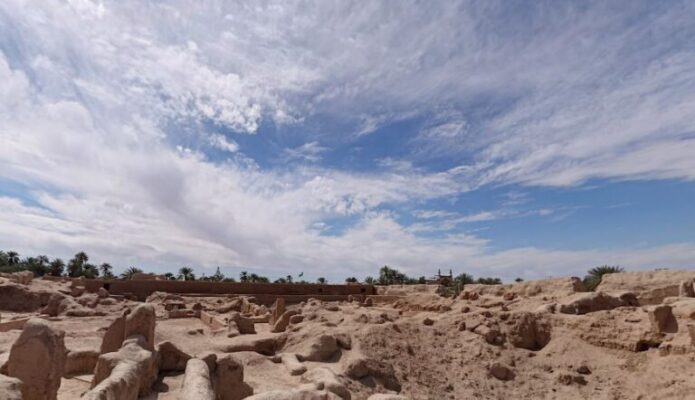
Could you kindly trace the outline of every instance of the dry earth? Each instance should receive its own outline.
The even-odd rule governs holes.
[[[285,306],[281,301],[269,308],[243,296],[197,297],[155,293],[143,304],[104,292],[87,294],[77,282],[55,282],[18,275],[0,278],[0,399],[8,399],[292,399],[654,399],[695,399],[695,294],[693,288],[694,271],[659,271],[609,274],[595,292],[586,292],[578,278],[552,279],[508,285],[468,285],[457,298],[441,297],[436,286],[381,287],[378,294],[363,301],[323,302],[316,300]]]

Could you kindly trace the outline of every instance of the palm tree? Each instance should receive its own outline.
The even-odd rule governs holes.
[[[83,268],[83,272],[85,277],[88,278],[93,279],[99,276],[99,271],[98,267],[93,264],[87,263],[86,263]]]
[[[454,278],[455,285],[456,284],[462,286],[469,284],[475,283],[475,281],[472,275],[466,273],[462,273],[458,275]]]
[[[47,265],[49,262],[49,258],[45,255],[40,255],[36,257],[38,262],[43,266]]]
[[[248,276],[248,272],[246,271],[241,271],[240,274],[240,282],[244,283],[248,282],[249,278]]]
[[[317,279],[317,283],[320,284],[326,284],[327,282],[326,278],[322,277],[320,277]]]
[[[624,269],[618,266],[614,266],[602,265],[604,266],[595,267],[589,270],[583,281],[584,285],[591,291],[595,290],[597,286],[601,283],[603,275],[607,274],[624,272]]]
[[[73,277],[78,277],[84,275],[84,266],[87,262],[89,258],[86,253],[82,252],[78,252],[68,263],[68,276]]]
[[[17,252],[13,251],[9,251],[5,254],[7,254],[8,265],[15,265],[19,263],[19,255]]]
[[[62,276],[63,272],[64,272],[65,264],[63,260],[59,258],[57,258],[50,262],[49,267],[49,271],[50,275],[60,277],[58,276]]]
[[[114,276],[112,272],[113,267],[108,263],[102,263],[99,267],[101,274],[104,279],[112,279]]]
[[[35,276],[43,276],[47,272],[47,268],[39,262],[38,258],[34,257],[28,257],[22,261],[18,264],[23,269],[33,272]]]
[[[179,274],[177,279],[187,281],[191,281],[195,280],[195,275],[193,269],[190,267],[183,267],[179,269]]]
[[[132,279],[134,275],[139,273],[143,273],[143,271],[137,267],[131,266],[123,272],[120,276],[121,279],[128,280]]]
[[[293,279],[291,275],[287,275],[285,279],[286,279],[286,282],[291,284],[292,282],[293,284]]]
[[[380,270],[380,275],[378,279],[380,285],[385,285],[400,284],[407,283],[409,279],[406,275],[395,269],[393,269],[387,266],[383,266]]]
[[[482,278],[478,278],[477,282],[478,284],[489,285],[497,285],[502,283],[500,278],[484,277],[480,277]]]

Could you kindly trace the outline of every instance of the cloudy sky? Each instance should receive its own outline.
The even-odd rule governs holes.
[[[67,258],[82,249],[96,262],[110,261],[119,270],[131,265],[162,273],[188,264],[209,275],[217,265],[230,276],[245,270],[275,277],[302,272],[311,279],[322,275],[333,281],[374,274],[385,263],[413,275],[429,275],[439,269],[510,279],[583,274],[586,269],[601,264],[619,264],[627,269],[695,266],[695,1],[474,1],[470,2],[350,1],[254,2],[240,4],[230,1],[4,1],[0,2],[0,247],[28,255],[40,253]]]

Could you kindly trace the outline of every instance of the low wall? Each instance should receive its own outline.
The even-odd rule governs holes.
[[[231,294],[255,296],[269,301],[279,296],[285,297],[289,299],[309,296],[324,297],[333,297],[341,299],[350,295],[370,295],[376,293],[373,285],[337,285],[303,284],[246,283],[231,283],[200,281],[139,280],[106,280],[95,279],[82,281],[89,292],[95,292],[102,287],[108,290],[110,294],[119,295],[132,294],[142,301],[155,291],[182,294]]]

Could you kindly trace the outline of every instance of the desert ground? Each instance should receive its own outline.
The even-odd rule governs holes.
[[[659,270],[646,272],[628,272],[606,275],[595,291],[587,291],[579,278],[561,278],[500,285],[467,285],[455,297],[436,285],[380,286],[374,295],[347,297],[340,301],[324,301],[312,298],[295,304],[278,299],[271,305],[260,304],[253,296],[152,293],[145,302],[111,294],[103,288],[92,294],[77,280],[32,279],[30,273],[6,274],[0,281],[0,399],[15,399],[295,399],[372,399],[695,399],[695,294],[693,289],[694,271]]]

